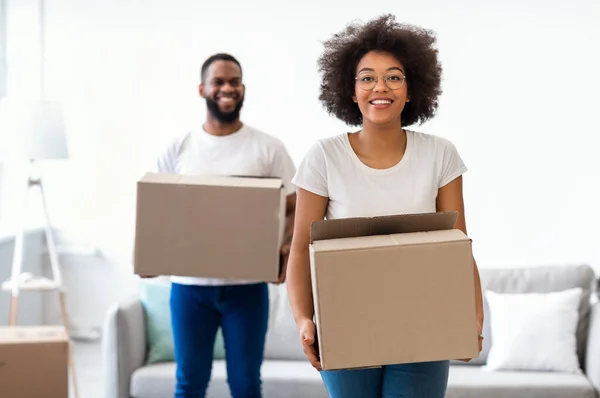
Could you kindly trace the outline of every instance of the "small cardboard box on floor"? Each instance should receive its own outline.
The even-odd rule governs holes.
[[[15,398],[68,398],[68,338],[63,327],[45,326],[16,326],[12,327],[0,327],[0,397]]]
[[[285,226],[286,212],[286,197],[281,178],[271,178],[183,175],[160,173],[148,173],[137,183],[137,199],[134,268],[136,274],[149,276],[170,275],[215,278],[228,278],[272,282],[278,280],[280,264],[280,250]]]
[[[389,364],[472,358],[479,356],[471,240],[461,231],[454,228],[457,212],[442,213],[402,215],[370,218],[353,218],[318,221],[311,225],[310,256],[318,342],[322,368],[328,370],[375,367]]]

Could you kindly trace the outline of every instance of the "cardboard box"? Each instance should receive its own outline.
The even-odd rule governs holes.
[[[17,326],[13,327],[0,327],[0,396],[14,398],[68,398],[68,338],[63,327],[47,326]]]
[[[471,240],[462,232],[454,228],[457,212],[444,213],[403,215],[369,218],[353,218],[318,221],[311,225],[310,258],[318,342],[323,370],[328,370],[382,366],[388,364],[471,358],[479,356]]]
[[[271,282],[278,280],[280,264],[280,251],[286,222],[286,197],[282,180],[277,178],[232,177],[224,176],[198,176],[148,173],[137,183],[137,206],[134,268],[136,274],[149,276],[168,275],[239,279]]]

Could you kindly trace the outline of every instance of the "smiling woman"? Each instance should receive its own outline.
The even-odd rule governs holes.
[[[434,33],[419,27],[397,23],[392,15],[385,15],[361,25],[355,23],[325,42],[325,50],[319,61],[322,78],[320,99],[327,111],[348,124],[361,127],[357,132],[340,134],[319,140],[306,154],[292,182],[298,187],[294,236],[288,267],[288,286],[290,302],[307,358],[316,369],[322,370],[316,344],[309,252],[310,226],[316,220],[355,217],[369,217],[400,214],[456,211],[459,215],[456,227],[466,233],[462,187],[462,176],[467,170],[454,145],[448,140],[434,135],[406,129],[410,125],[431,119],[437,110],[441,79],[441,71]],[[386,365],[376,369],[322,371],[321,376],[331,398],[410,396],[445,397],[450,361],[442,361]],[[478,325],[481,340],[483,313],[479,274],[474,263]]]
[[[362,109],[355,106],[355,80],[361,89],[371,91],[379,84],[383,83],[393,92],[402,89],[410,99],[402,113],[402,125],[407,126],[423,122],[433,117],[438,105],[438,99],[442,91],[440,86],[442,69],[438,61],[438,51],[435,46],[436,40],[434,33],[416,26],[399,24],[391,18],[379,18],[363,26],[350,25],[344,35],[337,35],[326,42],[323,54],[319,60],[319,69],[322,74],[322,90],[319,98],[328,112],[350,125],[359,127],[363,122]],[[393,55],[395,72],[388,74],[386,70],[380,79],[372,68],[364,69],[366,64],[363,56],[372,51]],[[390,36],[383,42],[377,41],[383,31],[388,32]]]

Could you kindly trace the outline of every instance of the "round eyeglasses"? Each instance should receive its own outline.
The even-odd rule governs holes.
[[[394,73],[382,77],[383,81],[387,88],[391,90],[395,90],[399,89],[404,85],[406,78],[405,76],[399,73]],[[378,85],[379,76],[374,75],[370,74],[364,74],[359,76],[355,77],[355,79],[358,83],[359,87],[365,90],[372,90]]]

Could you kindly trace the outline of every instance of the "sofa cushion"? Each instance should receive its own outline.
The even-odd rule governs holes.
[[[467,366],[451,366],[446,398],[539,398],[596,398],[594,390],[584,374],[523,371],[486,371],[483,367]]]
[[[557,374],[550,372],[518,372],[514,371],[492,372],[484,370],[480,367],[451,366],[446,398],[565,398],[595,398],[595,392],[584,375],[572,374]],[[319,374],[305,361],[286,361],[266,360],[262,369],[264,398],[324,398],[328,397]],[[133,373],[131,385],[131,398],[161,398],[173,396],[175,383],[175,363],[161,363],[141,367]],[[207,397],[216,398],[231,397],[226,380],[225,361],[216,359],[213,364],[213,371]]]
[[[584,365],[590,307],[590,296],[594,290],[595,280],[595,274],[592,268],[586,265],[559,265],[555,266],[546,266],[515,268],[480,268],[482,291],[490,290],[499,293],[540,293],[555,292],[578,287],[583,288],[579,309],[579,318],[577,330],[577,348],[580,366]],[[478,358],[468,363],[468,365],[481,365],[486,363],[489,350],[493,342],[490,330],[490,313],[487,301],[484,297],[484,314],[485,318],[483,334],[485,338],[483,344],[483,350]],[[452,364],[463,364],[458,362]]]
[[[139,285],[139,291],[140,301],[142,305],[146,327],[147,352],[146,363],[149,364],[174,361],[174,344],[171,323],[170,298],[171,284],[170,279],[163,277],[142,279]],[[225,352],[223,339],[221,330],[219,327],[216,337],[214,347],[214,358],[222,360],[225,356]]]
[[[318,372],[306,361],[286,361],[266,360],[262,367],[263,389],[263,398],[328,398],[325,388]],[[161,363],[145,366],[136,370],[132,376],[130,393],[132,398],[161,398],[174,396],[175,380],[175,363]],[[211,381],[207,393],[207,397],[214,398],[230,398],[230,394],[226,379],[225,361],[221,360],[214,360]]]
[[[490,291],[485,292],[491,311],[490,323],[494,342],[489,353],[486,368],[490,370],[523,370],[577,373],[581,372],[577,354],[576,330],[578,321],[578,311],[582,289],[578,287],[559,292],[541,293],[498,293]]]
[[[565,398],[595,398],[595,391],[584,375],[546,372],[522,372],[512,371],[492,372],[476,366],[451,366],[446,398]],[[264,398],[327,398],[328,396],[318,372],[313,369],[307,361],[288,361],[266,360],[262,369]],[[175,383],[175,363],[161,363],[145,366],[136,370],[132,376],[130,393],[132,398],[161,398],[173,396]],[[231,397],[226,380],[225,362],[221,360],[214,361],[211,381],[206,397],[217,398]]]

